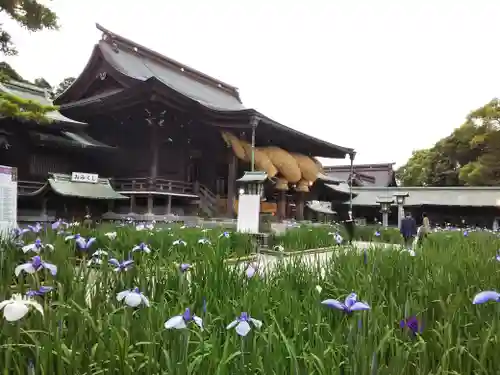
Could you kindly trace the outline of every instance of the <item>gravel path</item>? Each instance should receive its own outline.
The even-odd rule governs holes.
[[[288,263],[296,261],[298,258],[305,263],[315,266],[319,264],[326,264],[335,253],[340,250],[335,251],[326,251],[321,253],[317,253],[301,255],[299,254],[290,256],[282,257],[264,254],[258,254],[256,261],[259,266],[259,272],[263,273],[272,271],[275,266],[280,262]],[[341,248],[345,251],[358,251],[371,248],[389,248],[395,246],[391,244],[364,242],[354,242],[352,247],[344,246]],[[245,262],[239,265],[242,268],[246,267]]]

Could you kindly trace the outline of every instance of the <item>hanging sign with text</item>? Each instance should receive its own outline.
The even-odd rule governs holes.
[[[71,179],[72,182],[96,183],[100,182],[99,181],[99,177],[98,174],[93,174],[78,172],[72,172]]]
[[[1,235],[5,235],[11,232],[12,229],[17,227],[17,169],[9,166],[0,166],[0,229]]]

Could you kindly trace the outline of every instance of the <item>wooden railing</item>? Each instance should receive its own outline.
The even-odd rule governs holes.
[[[193,191],[200,197],[201,208],[205,210],[209,215],[213,216],[217,214],[217,197],[205,186],[196,182],[193,185]]]
[[[145,178],[122,178],[120,179],[113,179],[112,184],[115,190],[123,192],[140,191],[165,192],[169,192],[183,194],[191,194],[195,195],[196,193],[193,188],[193,184],[188,182],[171,180],[159,178],[155,179]]]

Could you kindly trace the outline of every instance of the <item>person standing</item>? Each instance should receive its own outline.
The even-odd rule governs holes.
[[[413,240],[417,233],[417,229],[416,222],[408,210],[405,217],[401,221],[400,232],[404,240],[404,245],[407,250],[412,250]]]
[[[352,211],[348,211],[348,217],[344,222],[345,229],[348,236],[348,240],[349,244],[352,244],[352,241],[354,237],[355,228],[355,224],[352,215]]]

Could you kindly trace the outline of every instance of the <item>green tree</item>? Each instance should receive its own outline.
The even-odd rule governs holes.
[[[47,89],[50,91],[52,91],[52,86],[42,77],[35,79],[34,82],[35,85],[41,88]]]
[[[71,77],[67,77],[59,84],[55,90],[54,95],[56,97],[60,95],[63,92],[70,86],[71,86],[76,79],[77,78]]]
[[[14,20],[20,25],[30,31],[34,32],[46,29],[58,29],[57,18],[56,14],[47,7],[36,0],[0,0],[0,10]],[[29,100],[25,100],[5,92],[0,94],[0,116],[14,118],[27,121],[46,122],[50,121],[45,116],[46,113],[56,109],[56,107],[50,106],[43,106],[36,102]],[[10,34],[0,24],[0,51],[5,55],[16,55],[18,52],[15,47]],[[0,80],[10,80],[25,81],[10,65],[6,63],[2,63],[0,67]]]
[[[5,62],[0,62],[0,81],[16,80],[17,81],[21,82],[25,82],[24,78],[14,69],[7,63]]]
[[[500,185],[500,102],[497,98],[483,106],[469,113],[464,124],[453,131],[449,136],[442,139],[429,149],[416,151],[404,166],[397,171],[401,184],[408,186],[454,186],[458,185],[483,186]]]
[[[406,164],[399,168],[396,172],[397,179],[398,179],[400,184],[406,186],[426,186],[429,179],[429,174],[431,170],[430,162],[433,155],[431,149],[423,149],[412,152],[412,155]]]
[[[46,29],[58,29],[57,17],[55,13],[51,11],[48,7],[35,0],[0,0],[0,10],[14,20],[23,27],[30,31],[34,32]],[[18,52],[15,47],[10,35],[0,24],[0,51],[6,55],[16,55]]]

